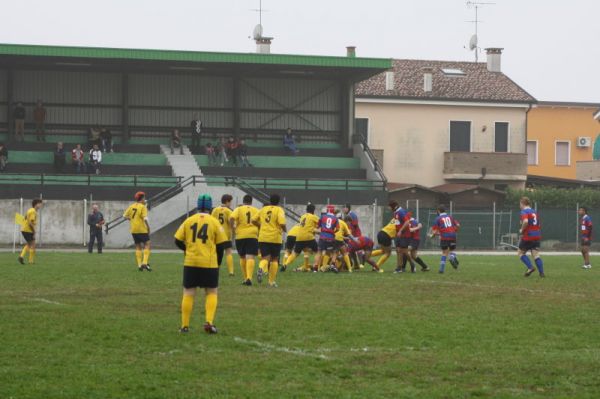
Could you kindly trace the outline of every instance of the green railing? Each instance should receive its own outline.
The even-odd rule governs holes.
[[[45,186],[56,185],[97,186],[163,187],[170,187],[181,182],[181,177],[167,176],[127,175],[74,175],[36,174],[11,174],[0,173],[0,184],[39,185]]]

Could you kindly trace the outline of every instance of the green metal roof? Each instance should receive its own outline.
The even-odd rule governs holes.
[[[44,57],[58,57],[136,60],[183,62],[218,63],[259,64],[346,68],[360,68],[389,69],[392,65],[391,59],[373,58],[360,58],[325,56],[277,54],[204,52],[171,50],[138,49],[56,46],[9,44],[0,44],[0,55]]]

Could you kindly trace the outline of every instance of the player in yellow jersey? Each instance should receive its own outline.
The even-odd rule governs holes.
[[[296,271],[310,271],[311,269],[309,262],[309,252],[315,254],[318,252],[318,248],[314,233],[318,231],[318,226],[319,218],[314,214],[316,205],[309,203],[306,208],[306,213],[301,216],[295,243],[292,254],[287,259],[284,263],[285,267],[293,263],[297,256],[302,252],[304,252],[304,262],[302,267],[296,269]]]
[[[136,202],[128,207],[123,216],[126,219],[130,220],[130,229],[136,248],[135,253],[138,270],[141,271],[145,270],[152,271],[149,264],[150,250],[150,228],[148,222],[148,211],[146,205],[145,196],[145,192],[137,192],[134,197]]]
[[[396,216],[396,212],[399,208],[399,204],[393,200],[389,202],[390,209],[394,212],[394,216],[389,223],[380,230],[377,236],[377,241],[381,248],[372,252],[371,255],[374,256],[382,255],[376,262],[379,272],[383,272],[382,266],[391,255],[392,244],[392,240],[396,237],[398,228],[399,221]]]
[[[258,227],[253,224],[252,219],[259,213],[258,209],[252,206],[253,198],[249,195],[243,196],[243,205],[237,207],[232,213],[230,218],[233,223],[236,238],[235,242],[237,251],[240,259],[240,264],[242,272],[243,281],[243,285],[251,286],[255,265],[255,258],[258,254]]]
[[[282,244],[282,236],[286,229],[286,222],[284,210],[279,206],[280,198],[279,194],[271,194],[270,199],[270,204],[263,207],[259,212],[251,221],[260,228],[259,233],[259,251],[261,255],[261,259],[257,276],[258,283],[261,283],[264,272],[268,272],[268,282],[270,287],[277,287],[276,280],[279,265],[278,260],[280,255]]]
[[[300,224],[295,224],[290,230],[287,235],[285,245],[285,250],[284,254],[283,263],[280,268],[280,271],[284,272],[287,268],[287,259],[292,253],[294,249],[298,232],[300,228]]]
[[[347,246],[345,240],[352,237],[350,229],[342,214],[339,210],[336,210],[337,218],[338,216],[339,228],[335,235],[335,251],[337,252],[335,258],[339,256],[343,259],[343,265],[337,268],[341,271],[345,268],[342,266],[344,266],[348,272],[352,272],[352,265],[348,253]]]
[[[21,229],[21,233],[26,242],[22,250],[18,259],[19,263],[24,264],[24,258],[27,252],[29,252],[29,256],[28,263],[32,265],[35,261],[36,245],[35,236],[37,220],[37,212],[43,205],[43,201],[40,199],[34,199],[32,202],[32,206],[27,212],[25,216],[25,221],[22,225]]]
[[[210,334],[217,334],[217,329],[214,324],[214,320],[217,307],[217,303],[219,272],[219,265],[223,256],[223,245],[228,239],[219,221],[210,216],[212,205],[212,198],[208,195],[200,195],[197,202],[198,213],[187,218],[180,226],[175,234],[175,244],[185,252],[183,276],[183,295],[181,307],[182,317],[180,332],[185,333],[189,332],[190,320],[196,294],[198,288],[205,288],[205,318],[204,330]]]
[[[221,199],[221,205],[213,209],[211,215],[219,221],[224,230],[228,240],[224,245],[225,251],[225,258],[229,276],[234,276],[234,271],[232,243],[232,229],[231,213],[232,215],[231,204],[233,197],[229,194],[224,194]]]

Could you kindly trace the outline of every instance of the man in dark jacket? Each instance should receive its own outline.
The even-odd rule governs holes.
[[[199,114],[195,114],[193,119],[190,124],[191,129],[192,145],[195,149],[199,148],[201,144],[202,122],[199,117]]]
[[[93,252],[94,241],[97,240],[97,249],[99,254],[102,253],[103,237],[102,228],[105,222],[103,215],[99,210],[99,206],[96,204],[92,204],[92,212],[88,216],[87,224],[89,224],[90,234],[88,245],[88,254]]]
[[[15,107],[13,111],[13,116],[15,124],[15,139],[18,141],[24,141],[24,125],[26,113],[26,109],[20,101]]]

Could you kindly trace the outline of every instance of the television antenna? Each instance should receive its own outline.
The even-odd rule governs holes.
[[[268,10],[263,9],[262,4],[262,0],[259,0],[259,8],[255,9],[250,9],[250,11],[258,12],[259,16],[259,21],[258,25],[256,25],[253,31],[252,38],[254,41],[265,39],[269,40],[273,38],[264,37],[263,35],[262,16],[263,12],[267,12]]]
[[[479,51],[478,42],[478,27],[479,23],[485,22],[479,19],[479,8],[489,5],[494,5],[497,3],[490,2],[474,1],[468,0],[466,4],[468,8],[474,8],[475,14],[475,19],[470,21],[465,21],[470,23],[474,23],[475,27],[475,33],[471,38],[469,44],[469,50],[474,51],[475,57],[475,62],[478,62],[478,49]]]

